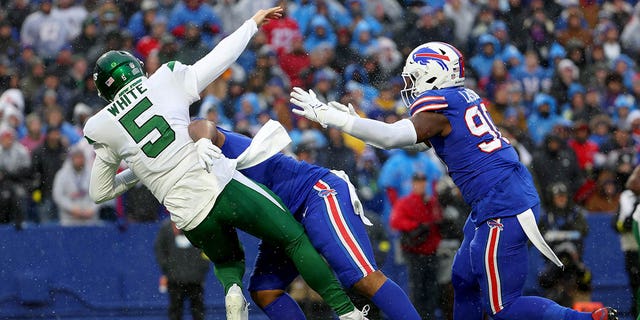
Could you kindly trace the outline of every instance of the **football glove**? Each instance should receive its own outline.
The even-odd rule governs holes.
[[[214,159],[218,159],[222,157],[221,150],[217,146],[213,145],[210,139],[204,138],[200,138],[195,144],[196,149],[198,156],[198,160],[201,167],[210,173],[213,169]]]
[[[312,121],[317,122],[325,128],[330,125],[341,128],[347,123],[350,115],[348,110],[337,108],[331,108],[316,98],[315,94],[311,89],[307,92],[298,87],[294,87],[291,96],[290,102],[302,109],[292,109],[293,113],[303,116]]]
[[[339,111],[340,112],[346,112],[350,115],[356,117],[360,117],[360,116],[355,110],[354,106],[350,103],[349,102],[347,107],[345,105],[335,101],[329,101],[328,106]]]

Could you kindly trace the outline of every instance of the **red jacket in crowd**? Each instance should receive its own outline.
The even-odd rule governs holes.
[[[394,205],[390,217],[390,226],[394,229],[404,233],[403,236],[411,238],[409,243],[402,241],[402,249],[408,252],[420,254],[430,255],[435,253],[441,240],[441,235],[437,225],[442,219],[442,211],[436,197],[432,196],[425,202],[422,195],[412,193],[407,196],[399,199]]]

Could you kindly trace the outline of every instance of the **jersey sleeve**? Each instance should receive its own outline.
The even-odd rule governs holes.
[[[412,116],[418,113],[425,111],[435,111],[447,108],[448,104],[445,96],[441,95],[435,95],[425,94],[416,99],[411,105],[409,109]]]
[[[85,139],[93,146],[97,157],[106,162],[115,165],[119,165],[120,159],[112,149],[106,146],[105,139],[103,135],[106,130],[100,130],[100,114],[96,114],[96,115],[88,120],[83,130]]]
[[[162,66],[167,69],[166,70],[171,76],[175,86],[183,89],[190,103],[192,103],[200,99],[199,92],[197,82],[197,78],[193,70],[190,70],[189,66],[185,65],[178,61],[171,61]]]

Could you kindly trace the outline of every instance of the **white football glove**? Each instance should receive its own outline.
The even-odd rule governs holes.
[[[350,115],[359,118],[360,116],[355,110],[354,106],[350,103],[349,102],[347,107],[345,105],[335,101],[329,101],[328,106],[342,112],[346,112]]]
[[[200,138],[195,144],[196,149],[198,156],[198,160],[201,167],[210,173],[213,169],[214,159],[218,159],[222,157],[222,153],[220,149],[216,146],[212,144],[211,140],[206,138]]]
[[[307,92],[298,87],[294,87],[291,96],[290,102],[302,109],[293,109],[292,112],[299,115],[303,116],[312,121],[320,123],[325,128],[329,125],[341,128],[346,124],[350,115],[347,110],[336,108],[331,108],[317,99],[315,93],[311,90]]]

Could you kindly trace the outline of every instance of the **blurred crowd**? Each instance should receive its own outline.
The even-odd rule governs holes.
[[[321,100],[351,103],[360,116],[392,122],[408,115],[399,94],[405,83],[400,76],[406,56],[415,46],[430,41],[446,41],[457,47],[465,56],[466,85],[480,94],[496,125],[518,151],[521,161],[530,168],[543,199],[541,229],[576,265],[577,287],[589,291],[583,280],[589,269],[580,264],[581,242],[588,231],[584,218],[587,213],[617,214],[626,182],[639,160],[640,142],[640,57],[640,4],[624,0],[295,0],[275,2],[286,7],[283,19],[269,22],[261,29],[234,65],[202,93],[202,99],[190,107],[190,115],[215,121],[219,126],[252,136],[269,118],[278,120],[289,130],[293,143],[286,152],[299,159],[346,172],[357,187],[365,208],[381,220],[388,232],[405,236],[398,247],[412,254],[434,255],[427,263],[444,270],[459,242],[467,208],[434,152],[379,151],[333,129],[325,129],[291,113],[287,95],[294,86],[314,90]],[[132,221],[157,221],[168,214],[142,185],[113,201],[96,206],[87,195],[93,151],[81,133],[85,120],[107,103],[97,95],[91,71],[98,56],[109,50],[127,50],[141,59],[149,75],[167,61],[195,62],[257,10],[274,5],[274,1],[222,0],[0,0],[0,223],[12,223],[19,227],[49,223],[68,225],[93,225],[115,220],[123,228]],[[418,198],[423,200],[428,217],[422,220],[420,233],[401,223],[389,223],[394,207],[416,192],[415,183],[422,181]],[[557,286],[557,282],[540,279],[543,288]],[[436,244],[422,249],[416,239]],[[442,271],[437,281],[447,284],[447,273]]]

